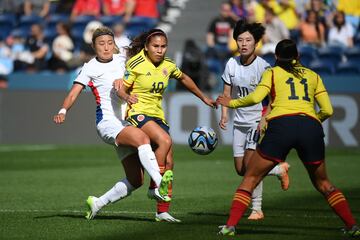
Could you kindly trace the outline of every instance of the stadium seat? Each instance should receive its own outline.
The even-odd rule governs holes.
[[[157,23],[158,20],[156,19],[144,17],[134,17],[126,24],[125,33],[125,34],[132,38],[155,27]]]
[[[302,45],[304,46],[300,46],[298,50],[299,50],[300,58],[301,63],[306,67],[309,67],[310,63],[315,60],[317,59],[317,49],[309,45]]]
[[[343,49],[339,47],[325,47],[318,50],[318,52],[317,57],[320,61],[330,65],[335,66],[339,64],[339,63],[343,61]]]
[[[275,64],[275,55],[272,53],[268,53],[260,56],[272,66],[276,65]]]
[[[347,62],[341,63],[336,67],[336,71],[335,74],[338,75],[359,75],[360,73],[360,67],[357,63],[349,61]]]
[[[316,59],[314,54],[309,52],[302,52],[304,53],[300,53],[300,61],[303,66],[308,67],[309,67],[310,63]]]
[[[31,27],[34,24],[41,24],[43,19],[38,16],[34,15],[24,15],[20,17],[19,23],[17,28],[20,29],[21,32],[27,36],[29,35]]]
[[[320,76],[325,75],[333,75],[334,73],[334,65],[328,63],[323,61],[317,60],[315,60],[311,62],[310,61],[309,68],[319,74]]]
[[[354,62],[358,64],[360,64],[360,47],[352,47],[354,48],[350,48],[345,51],[345,56],[347,60],[347,61]]]
[[[55,29],[58,22],[63,22],[65,23],[69,21],[69,15],[61,14],[54,14],[50,16],[49,17],[46,22],[48,23],[46,25],[48,29],[49,28]]]
[[[354,45],[356,46],[360,46],[360,33],[358,30],[358,33],[354,36],[353,41],[354,39]]]
[[[120,16],[101,16],[99,19],[100,23],[101,22],[106,26],[111,27],[115,24],[119,22],[122,22],[122,17]]]
[[[1,14],[0,17],[0,30],[1,28],[0,35],[0,39],[5,39],[10,33],[15,25],[15,15],[13,14]]]
[[[78,16],[73,22],[72,26],[72,30],[79,32],[83,32],[87,24],[91,21],[95,20],[95,18],[94,16],[80,15],[82,16]]]
[[[74,42],[74,50],[76,51],[80,50],[81,43],[83,42],[83,31],[74,29],[71,30],[71,35]]]
[[[48,27],[44,29],[44,38],[46,43],[51,44],[54,39],[57,35],[56,29],[48,28]]]

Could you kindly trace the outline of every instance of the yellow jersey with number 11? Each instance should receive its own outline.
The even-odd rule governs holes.
[[[260,101],[267,95],[270,94],[271,98],[271,112],[266,117],[268,120],[279,117],[289,115],[306,115],[321,121],[327,118],[332,111],[331,103],[327,92],[320,76],[308,68],[302,67],[297,68],[302,72],[302,78],[299,78],[277,66],[271,69],[268,69],[263,73],[261,81],[255,90],[245,98],[235,99],[230,101],[229,106],[233,108],[243,106],[247,106]],[[320,111],[316,113],[315,106],[316,101],[320,107]]]
[[[157,67],[145,56],[144,50],[143,50],[128,60],[126,66],[126,71],[124,77],[124,85],[130,89],[130,94],[136,94],[138,99],[137,104],[128,105],[127,113],[127,117],[139,114],[143,114],[148,116],[155,117],[165,120],[164,111],[163,113],[162,104],[163,94],[167,87],[169,79],[172,78],[178,79],[181,77],[182,73],[173,61],[166,57]]]

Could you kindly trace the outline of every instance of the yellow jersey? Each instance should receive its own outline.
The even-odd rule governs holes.
[[[173,78],[177,79],[181,77],[182,73],[173,61],[166,57],[157,67],[145,56],[144,50],[143,50],[127,61],[126,67],[126,71],[124,75],[124,85],[130,89],[130,94],[136,94],[138,99],[137,103],[128,106],[127,111],[127,117],[139,114],[143,114],[148,116],[155,117],[165,120],[164,111],[163,113],[162,104],[163,94],[168,85],[169,78]]]
[[[280,67],[277,66],[271,69],[268,69],[263,73],[261,81],[255,90],[245,98],[235,99],[230,101],[230,107],[234,108],[251,105],[260,101],[270,93],[271,99],[271,112],[266,116],[267,120],[286,115],[306,115],[321,121],[323,121],[331,115],[333,111],[328,94],[319,75],[307,68],[303,67],[299,67],[299,69],[302,73],[302,78],[300,79]],[[320,105],[320,112],[315,112],[315,101]]]

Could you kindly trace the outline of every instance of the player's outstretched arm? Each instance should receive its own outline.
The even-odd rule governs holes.
[[[56,124],[60,124],[64,122],[65,120],[67,111],[69,110],[74,103],[84,87],[83,85],[78,83],[74,83],[72,87],[67,96],[66,96],[62,105],[62,107],[58,113],[59,114],[54,115],[53,120]]]
[[[211,107],[217,108],[217,105],[215,100],[209,98],[205,95],[203,93],[197,86],[194,82],[189,76],[184,73],[182,73],[182,74],[178,80],[191,92],[199,98],[207,105]]]

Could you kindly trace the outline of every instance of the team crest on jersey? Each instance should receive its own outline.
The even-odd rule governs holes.
[[[147,72],[146,76],[151,76],[151,73],[149,72]]]
[[[142,115],[138,115],[137,118],[138,123],[139,122],[142,122],[145,118],[145,116],[141,114]]]
[[[129,76],[129,72],[126,70],[124,74],[124,79],[127,80]]]
[[[165,67],[162,71],[163,75],[166,76],[168,75],[168,72],[166,68]]]

